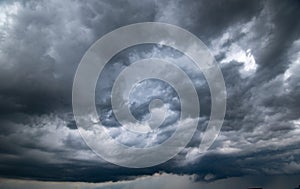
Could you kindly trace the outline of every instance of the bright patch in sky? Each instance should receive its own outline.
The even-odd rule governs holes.
[[[252,74],[256,71],[257,67],[257,65],[254,57],[251,52],[251,49],[244,50],[239,46],[235,44],[233,44],[229,49],[229,50],[226,54],[226,58],[221,61],[221,63],[227,63],[232,61],[236,61],[243,64],[243,68],[240,71],[242,75],[246,77]]]
[[[10,26],[8,25],[12,24],[13,20],[13,15],[15,15],[18,11],[20,6],[19,3],[13,3],[13,4],[1,6],[0,9],[0,28],[7,26]]]
[[[290,50],[291,52],[289,56],[289,60],[291,61],[291,64],[290,64],[288,69],[285,71],[284,76],[284,81],[285,81],[291,77],[293,75],[297,75],[298,71],[299,69],[300,71],[300,51],[299,53],[300,45],[300,39],[299,39],[293,43],[292,50]]]

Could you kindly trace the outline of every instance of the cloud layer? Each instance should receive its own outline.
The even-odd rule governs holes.
[[[136,0],[124,1],[58,1],[0,1],[0,105],[0,177],[79,181],[114,181],[162,172],[178,174],[196,174],[196,179],[209,181],[226,177],[248,175],[300,174],[300,120],[299,116],[300,108],[300,42],[299,1],[293,1],[200,1],[140,1]],[[153,139],[151,145],[160,143],[173,133],[169,126],[177,121],[180,110],[178,99],[173,89],[158,81],[145,82],[138,86],[132,94],[132,113],[141,120],[149,116],[148,106],[152,97],[161,97],[168,107],[168,118],[160,133],[150,136],[129,135],[120,131],[112,112],[109,96],[113,81],[119,72],[136,60],[145,57],[160,57],[180,65],[192,79],[197,89],[201,106],[199,128],[189,145],[178,155],[171,160],[159,166],[143,169],[127,169],[110,164],[99,158],[87,147],[77,130],[72,114],[71,99],[72,84],[75,71],[82,57],[91,44],[106,33],[121,26],[144,21],[157,21],[178,25],[190,31],[204,41],[218,61],[226,83],[228,98],[227,111],[222,131],[209,151],[199,155],[198,147],[210,114],[210,96],[208,86],[201,72],[194,70],[188,59],[172,49],[149,45],[135,47],[122,52],[111,61],[99,83],[97,102],[101,109],[100,116],[112,136],[129,145],[149,145],[149,139]]]

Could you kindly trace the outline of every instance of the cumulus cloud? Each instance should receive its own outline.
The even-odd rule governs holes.
[[[268,174],[300,174],[299,140],[300,126],[299,116],[300,46],[299,1],[192,1],[137,1],[58,1],[49,1],[0,1],[0,142],[0,175],[4,177],[50,180],[89,181],[115,181],[143,175],[150,175],[161,171],[170,173],[196,175],[196,180],[212,181],[221,178],[233,176]],[[207,44],[223,72],[228,94],[226,115],[221,133],[209,151],[199,155],[199,146],[210,115],[210,99],[209,88],[202,74],[193,67],[188,58],[170,48],[152,45],[139,46],[123,51],[111,60],[111,64],[105,68],[105,72],[99,79],[96,98],[97,106],[101,107],[100,117],[111,136],[131,146],[150,146],[162,142],[171,135],[180,113],[180,107],[178,97],[173,89],[165,83],[156,81],[145,81],[136,86],[131,95],[131,111],[136,118],[142,120],[149,116],[149,103],[155,97],[160,97],[167,106],[166,120],[161,129],[151,135],[133,135],[124,131],[117,122],[111,109],[110,92],[114,80],[121,71],[135,61],[142,58],[157,57],[173,62],[182,68],[189,76],[194,83],[200,100],[201,110],[199,126],[192,140],[180,154],[164,164],[150,168],[140,169],[127,169],[110,164],[95,155],[85,144],[78,131],[73,118],[71,106],[71,91],[73,78],[80,59],[91,44],[106,33],[121,26],[143,21],[158,21],[178,25],[192,32]],[[178,80],[179,85],[185,86]]]

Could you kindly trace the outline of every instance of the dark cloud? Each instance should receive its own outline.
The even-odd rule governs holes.
[[[208,1],[137,1],[70,1],[0,1],[0,140],[0,177],[66,181],[87,181],[92,182],[115,181],[163,172],[175,174],[196,174],[196,180],[212,181],[222,178],[249,175],[267,175],[288,174],[295,175],[300,173],[299,137],[300,129],[299,109],[300,105],[299,75],[300,67],[300,42],[299,1]],[[206,43],[219,63],[225,79],[228,95],[226,116],[221,133],[209,151],[199,156],[197,150],[210,113],[210,98],[209,89],[202,75],[190,66],[187,58],[171,49],[154,46],[140,46],[127,50],[115,57],[101,78],[103,82],[98,88],[104,92],[97,96],[97,102],[102,108],[101,117],[107,127],[114,129],[118,126],[111,111],[111,106],[109,96],[113,81],[120,71],[137,59],[156,56],[176,61],[192,79],[200,96],[201,110],[199,129],[185,150],[173,159],[161,165],[144,169],[127,169],[110,164],[99,158],[87,147],[77,130],[73,119],[71,103],[71,93],[73,78],[80,59],[91,44],[106,33],[121,26],[144,21],[157,21],[175,24],[189,30]],[[135,102],[131,108],[134,115],[141,119],[149,114],[148,107],[150,99],[140,98],[153,93],[168,102],[170,114],[166,126],[173,124],[178,116],[179,108],[176,94],[162,83],[145,82],[139,90],[145,92],[133,94]],[[138,136],[134,139],[113,130],[115,137],[126,143],[142,146],[145,142],[143,136]],[[163,140],[172,133],[166,129],[161,132],[157,142]],[[148,91],[154,84],[159,87]]]

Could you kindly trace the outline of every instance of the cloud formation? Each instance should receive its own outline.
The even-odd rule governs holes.
[[[196,180],[212,181],[216,179],[234,176],[253,175],[300,174],[300,117],[300,85],[300,44],[299,1],[238,1],[234,0],[213,2],[209,1],[141,1],[137,0],[123,1],[70,1],[32,1],[0,1],[0,105],[0,177],[77,181],[114,181],[161,172],[196,175]],[[189,145],[178,155],[171,160],[161,165],[144,169],[127,169],[110,164],[99,158],[87,147],[77,130],[72,114],[71,99],[71,91],[74,74],[80,60],[91,44],[106,33],[121,26],[144,21],[157,21],[178,25],[190,31],[204,41],[218,61],[223,73],[226,84],[228,96],[227,112],[221,133],[211,148],[207,153],[198,155],[198,147],[210,115],[210,96],[208,86],[202,74],[191,66],[188,59],[172,49],[152,45],[138,46],[124,51],[113,59],[100,80],[97,102],[102,109],[100,116],[110,133],[119,140],[130,145],[149,145],[147,139],[153,139],[152,144],[160,143],[172,134],[172,130],[168,126],[174,124],[178,118],[180,110],[178,99],[174,91],[164,83],[156,81],[141,83],[132,94],[132,113],[141,120],[149,116],[148,106],[152,97],[161,97],[168,106],[168,117],[163,129],[154,136],[134,136],[121,132],[112,112],[109,96],[113,81],[120,71],[133,62],[143,57],[161,57],[180,65],[192,79],[197,89],[201,106],[200,122],[198,130]],[[150,98],[141,98],[148,94]]]

